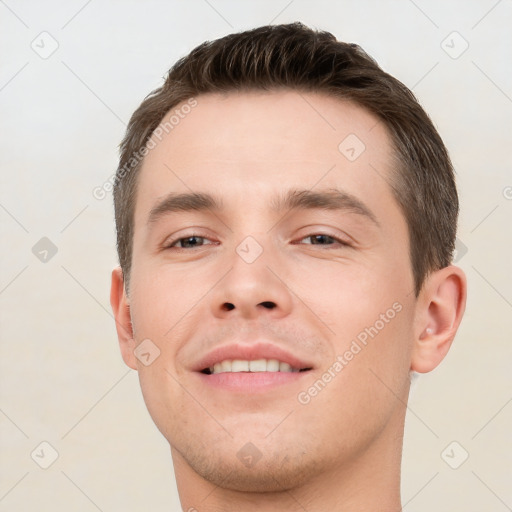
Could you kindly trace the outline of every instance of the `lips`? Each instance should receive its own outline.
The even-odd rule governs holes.
[[[313,364],[304,358],[300,357],[289,352],[270,342],[266,342],[262,341],[257,343],[237,343],[218,347],[213,350],[200,359],[194,366],[193,370],[204,374],[221,373],[235,372],[251,372],[251,365],[254,372],[292,372],[307,371],[313,369]],[[261,364],[254,364],[263,360],[267,361],[267,366],[264,370]],[[277,363],[278,369],[275,368]]]

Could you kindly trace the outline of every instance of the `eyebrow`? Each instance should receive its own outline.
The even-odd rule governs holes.
[[[369,220],[380,228],[380,224],[375,215],[368,206],[353,194],[334,188],[318,191],[292,189],[273,198],[270,202],[271,212],[280,213],[286,210],[310,210],[314,209],[344,211],[357,214]],[[208,193],[192,192],[190,193],[170,193],[158,202],[151,210],[148,219],[148,224],[154,223],[165,215],[174,212],[204,211],[221,212],[224,208],[222,200],[214,195]]]

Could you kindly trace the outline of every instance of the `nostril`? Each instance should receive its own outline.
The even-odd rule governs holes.
[[[270,301],[266,301],[261,303],[262,306],[268,309],[272,309],[276,307],[275,303]],[[224,303],[222,307],[223,310],[230,311],[236,308],[235,307],[232,303]]]

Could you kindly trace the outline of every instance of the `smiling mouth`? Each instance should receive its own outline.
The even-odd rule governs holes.
[[[223,373],[261,373],[265,372],[274,373],[296,373],[308,371],[313,369],[309,367],[303,368],[293,368],[290,364],[274,359],[243,360],[236,359],[234,360],[224,360],[202,370],[201,373],[208,375],[213,375]]]

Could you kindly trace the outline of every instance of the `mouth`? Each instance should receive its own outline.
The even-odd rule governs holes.
[[[225,359],[201,370],[201,373],[208,375],[214,375],[224,373],[261,373],[265,372],[274,373],[293,373],[306,372],[313,369],[310,367],[292,367],[289,363],[275,359],[263,359],[249,360],[233,359],[235,360]]]
[[[208,388],[214,388],[241,394],[245,396],[249,393],[268,391],[274,388],[288,384],[293,385],[314,369],[314,365],[310,362],[301,358],[269,341],[261,341],[254,343],[247,343],[239,342],[218,347],[201,359],[194,367],[195,373]]]

